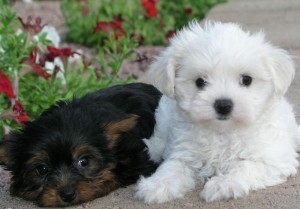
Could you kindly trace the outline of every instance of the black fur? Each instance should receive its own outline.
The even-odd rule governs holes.
[[[155,110],[162,94],[151,85],[138,83],[123,85],[119,85],[88,94],[79,99],[75,98],[71,101],[61,101],[47,110],[33,122],[27,122],[24,128],[18,132],[13,132],[8,139],[1,144],[2,156],[0,160],[12,174],[11,193],[29,200],[36,200],[40,206],[65,206],[90,200],[102,196],[119,187],[125,186],[136,182],[141,175],[149,175],[155,171],[157,165],[149,159],[143,139],[151,137],[155,124]],[[58,195],[61,188],[72,187],[75,191],[79,182],[87,183],[95,179],[100,182],[100,175],[105,170],[109,170],[113,177],[105,183],[102,187],[112,188],[104,191],[97,189],[91,188],[92,193],[84,195],[73,200],[63,201],[61,197],[56,197],[55,201],[47,200],[49,194],[49,188],[54,189]],[[111,123],[117,123],[133,115],[138,116],[136,125],[129,130],[120,132],[111,149],[109,145],[113,139],[106,132],[106,128]],[[85,168],[79,166],[79,159],[74,159],[74,148],[83,145],[87,145],[97,150],[85,153],[84,160],[88,159],[89,165]],[[38,152],[42,156],[46,155],[48,160],[40,162],[32,159]],[[48,170],[47,174],[43,175],[43,169]],[[104,178],[110,178],[110,174]]]

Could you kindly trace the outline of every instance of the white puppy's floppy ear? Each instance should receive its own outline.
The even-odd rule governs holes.
[[[152,84],[160,90],[164,94],[171,98],[175,97],[174,96],[175,78],[175,62],[173,48],[174,47],[170,46],[159,55],[156,59],[151,65],[146,75],[147,82]]]
[[[282,49],[274,48],[271,50],[270,63],[270,68],[273,81],[275,89],[275,94],[280,97],[282,97],[286,92],[291,84],[292,81],[295,75],[295,70],[293,61],[288,52]]]

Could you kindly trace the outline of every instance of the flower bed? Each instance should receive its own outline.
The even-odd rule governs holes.
[[[123,78],[119,77],[118,73],[124,61],[133,60],[138,63],[147,57],[137,51],[136,47],[143,45],[164,45],[173,34],[175,30],[179,28],[189,20],[195,17],[202,17],[211,6],[223,0],[201,0],[197,1],[187,0],[178,1],[136,0],[125,1],[121,0],[103,0],[99,1],[85,0],[61,0],[61,6],[68,28],[66,41],[77,43],[94,48],[96,56],[87,58],[84,51],[79,52],[69,47],[61,46],[60,39],[55,30],[44,23],[42,18],[36,17],[20,18],[12,11],[8,0],[0,0],[0,139],[6,137],[9,130],[25,125],[27,120],[31,120],[37,117],[40,113],[58,100],[70,98],[74,95],[79,96],[91,91],[106,87],[110,85],[135,81],[133,77]]]

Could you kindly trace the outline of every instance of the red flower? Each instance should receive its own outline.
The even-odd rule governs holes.
[[[100,31],[102,31],[108,34],[114,34],[115,39],[117,39],[125,34],[125,30],[122,27],[122,22],[118,21],[104,22],[106,21],[99,21],[97,24],[97,25],[94,30],[94,33],[96,33]]]
[[[190,6],[186,6],[184,12],[186,15],[190,15],[192,12],[192,8]]]
[[[49,57],[53,57],[53,60],[55,58],[63,55],[63,52],[59,49],[55,47],[51,46],[47,46],[47,48],[49,52],[50,55],[53,55]]]
[[[144,8],[145,9],[148,16],[149,17],[151,18],[152,17],[156,16],[158,13],[156,6],[157,0],[141,0],[141,3]]]
[[[37,64],[36,65],[37,56],[37,52],[36,47],[31,53],[28,59],[24,60],[23,63],[29,65],[31,67],[30,70],[33,73],[39,76],[45,78],[43,79],[48,79],[51,75],[46,71],[43,69],[43,67]]]
[[[33,73],[39,76],[45,78],[43,79],[48,79],[51,75],[46,71],[44,70],[42,66],[36,64],[31,66],[32,68],[32,73]]]
[[[13,87],[12,87],[10,79],[0,70],[0,93],[3,92],[7,97],[12,98],[16,98],[15,93],[14,95]]]
[[[172,30],[168,30],[165,36],[166,36],[167,39],[171,39],[175,34],[176,33]]]
[[[13,116],[17,123],[21,124],[26,121],[28,121],[28,118],[26,112],[23,107],[21,103],[17,100],[13,106]]]
[[[89,7],[87,6],[82,6],[81,9],[82,14],[84,15],[88,15],[90,11]]]
[[[73,57],[75,55],[73,54],[78,54],[78,53],[71,50],[71,48],[63,48],[59,49],[55,47],[51,46],[47,46],[47,48],[49,52],[47,55],[48,61],[52,61],[55,59],[53,58],[60,57],[71,57],[69,56]]]
[[[35,47],[31,52],[28,59],[26,60],[25,61],[26,64],[33,64],[34,63],[35,64],[37,60],[37,50]]]
[[[31,16],[28,16],[27,18],[27,22],[25,23],[21,17],[18,17],[18,19],[21,23],[25,33],[30,33],[28,34],[34,35],[38,33],[42,30],[45,25],[41,25],[41,21],[42,21],[40,17],[38,17],[36,18],[34,23],[32,23],[32,19],[33,20]]]
[[[61,48],[61,51],[63,56],[72,57],[75,55],[73,54],[78,54],[78,53],[71,50],[71,48]]]

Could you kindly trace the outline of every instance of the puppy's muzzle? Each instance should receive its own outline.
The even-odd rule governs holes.
[[[60,190],[60,195],[61,199],[65,202],[72,202],[76,197],[76,190],[75,192],[74,188],[70,187],[65,187]]]
[[[228,119],[228,117],[232,111],[233,109],[233,104],[232,100],[228,99],[217,99],[214,104],[214,108],[216,112],[218,115],[218,119],[220,120],[224,120]]]

